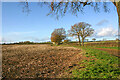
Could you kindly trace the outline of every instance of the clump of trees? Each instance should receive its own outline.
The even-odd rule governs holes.
[[[18,44],[36,44],[34,42],[26,41],[17,43]]]
[[[77,37],[79,41],[80,47],[81,45],[81,38],[82,40],[82,46],[84,46],[84,41],[86,37],[90,36],[94,33],[94,29],[90,27],[92,26],[91,25],[87,23],[83,22],[79,22],[81,23],[74,24],[74,25],[70,27],[72,28],[68,31],[71,36],[77,36]]]
[[[53,44],[59,45],[60,43],[61,41],[62,43],[62,39],[63,41],[66,37],[66,32],[64,28],[60,28],[56,29],[52,32],[51,37],[51,42],[53,42]]]
[[[84,41],[86,37],[90,36],[94,33],[94,29],[90,27],[92,26],[91,25],[87,23],[83,22],[79,22],[81,23],[74,24],[74,25],[70,27],[72,28],[68,31],[70,36],[73,36],[71,37],[76,36],[78,38],[80,46],[81,46],[81,40],[82,42],[82,46],[84,46]],[[52,32],[51,37],[51,42],[53,42],[53,44],[59,45],[60,43],[60,41],[61,43],[63,39],[65,43],[69,42],[69,40],[65,39],[66,37],[66,32],[64,28],[59,28],[57,29],[56,29]]]
[[[119,41],[118,37],[117,39],[116,37],[116,41]]]
[[[95,43],[96,39],[95,38],[92,39]]]

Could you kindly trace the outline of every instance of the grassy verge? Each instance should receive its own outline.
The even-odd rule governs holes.
[[[96,47],[99,48],[104,48],[111,49],[115,49],[120,50],[120,47]]]
[[[74,78],[120,78],[120,70],[118,66],[118,57],[113,56],[109,54],[106,52],[99,50],[93,49],[89,47],[83,47],[73,46],[77,48],[81,48],[85,51],[84,55],[90,59],[88,60],[84,60],[81,62],[80,62],[78,66],[74,67],[74,69],[72,69],[72,73],[71,77]]]

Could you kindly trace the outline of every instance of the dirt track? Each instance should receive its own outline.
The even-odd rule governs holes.
[[[101,48],[94,48],[96,49],[108,52],[110,54],[111,54],[120,58],[120,50],[115,49],[111,49]]]
[[[55,78],[63,76],[64,71],[69,68],[70,69],[78,64],[75,64],[80,61],[82,56],[81,54],[78,54],[82,51],[76,48],[70,47],[59,47],[47,45],[5,45],[3,46],[2,47],[2,63],[3,77],[12,78],[29,78],[42,77],[51,78]]]

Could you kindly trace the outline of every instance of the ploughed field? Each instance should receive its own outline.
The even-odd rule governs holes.
[[[62,77],[65,70],[74,66],[76,66],[76,62],[77,63],[81,60],[82,54],[80,54],[81,52],[81,50],[76,48],[71,47],[67,47],[53,46],[45,44],[43,45],[44,44],[37,45],[38,44],[34,45],[3,45],[2,48],[2,77],[11,78],[34,78],[38,77],[53,78],[58,78]]]

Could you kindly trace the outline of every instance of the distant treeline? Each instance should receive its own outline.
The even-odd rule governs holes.
[[[107,41],[87,41],[85,42],[85,46],[110,46],[108,47],[118,46],[118,43],[120,46],[120,41],[113,40],[109,40]],[[2,45],[9,45],[14,44],[12,45],[17,44],[54,44],[51,42],[38,42],[40,43],[36,42],[24,41],[20,42],[12,43],[2,43]],[[68,44],[75,45],[79,45],[78,42],[79,41],[77,41],[63,40],[65,41],[61,42],[61,44],[65,44],[63,43]]]
[[[42,42],[36,43],[36,42],[24,41],[25,42],[21,42],[9,43],[3,43],[3,45],[16,44],[53,44],[50,42]]]

